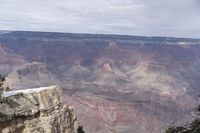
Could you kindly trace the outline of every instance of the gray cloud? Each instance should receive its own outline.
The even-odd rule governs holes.
[[[0,0],[0,29],[5,30],[24,30],[45,31],[68,32],[95,33],[118,34],[138,35],[157,36],[166,36],[185,37],[189,37],[200,38],[200,2],[197,0],[131,0],[56,0]]]

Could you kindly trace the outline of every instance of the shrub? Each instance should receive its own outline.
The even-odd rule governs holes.
[[[195,119],[190,122],[189,121],[186,125],[182,126],[177,126],[173,125],[169,126],[165,129],[163,133],[200,133],[200,116],[199,118],[200,112],[200,107],[199,105],[197,109],[194,110],[197,111],[197,115],[196,115]]]
[[[84,131],[82,126],[78,126],[77,133],[85,133],[85,131]]]

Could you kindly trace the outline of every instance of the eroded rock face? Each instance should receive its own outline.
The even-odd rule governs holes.
[[[33,89],[14,91],[8,92],[4,92],[2,96],[3,98],[0,104],[0,132],[3,133],[41,133],[39,132],[46,133],[76,133],[77,125],[76,118],[74,114],[74,111],[72,107],[62,106],[62,90],[57,86],[51,86],[49,87],[45,87]]]

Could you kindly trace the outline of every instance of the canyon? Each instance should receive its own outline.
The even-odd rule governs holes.
[[[83,126],[86,133],[158,133],[162,132],[163,128],[172,123],[183,123],[191,117],[191,112],[198,104],[198,98],[200,87],[200,39],[195,39],[160,37],[147,37],[135,36],[113,35],[80,34],[62,33],[6,31],[0,31],[0,73],[6,76],[5,88],[7,85],[14,90],[18,90],[30,88],[38,88],[43,86],[58,85],[63,89],[64,96],[63,103],[74,107],[78,123]]]

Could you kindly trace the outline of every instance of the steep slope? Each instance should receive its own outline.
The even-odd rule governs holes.
[[[6,78],[6,82],[4,86],[9,86],[14,89],[21,89],[29,87],[37,87],[41,86],[52,85],[58,83],[56,78],[55,75],[50,72],[45,64],[36,62],[31,62],[33,63],[27,63],[19,67],[18,67],[11,72]]]
[[[1,42],[0,44],[0,58],[1,56],[0,65],[0,70],[2,73],[3,74],[7,74],[9,73],[14,69],[27,62],[24,60],[26,59],[22,58],[24,57],[17,54],[13,51],[11,50],[13,49],[10,49],[4,46],[2,46]]]

